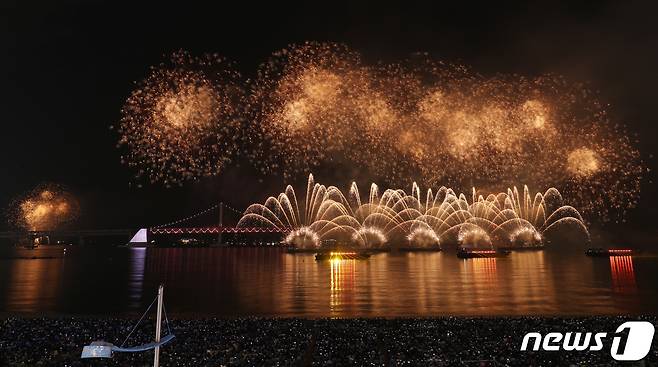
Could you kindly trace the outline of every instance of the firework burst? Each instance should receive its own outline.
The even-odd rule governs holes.
[[[414,229],[407,235],[407,239],[411,247],[418,248],[426,248],[439,247],[440,243],[440,239],[436,232],[428,226],[426,227],[418,227]]]
[[[240,76],[230,69],[230,64],[223,59],[213,55],[207,55],[201,58],[194,58],[181,52],[173,55],[170,63],[153,68],[149,76],[139,84],[124,104],[121,120],[116,127],[120,136],[119,147],[125,147],[127,152],[123,159],[125,163],[136,169],[138,178],[144,177],[153,182],[159,182],[169,185],[219,173],[231,159],[238,146],[239,112],[242,93],[237,82]]]
[[[358,71],[359,57],[342,45],[330,44],[307,43],[300,46],[294,46],[276,53],[259,69],[258,76],[253,85],[250,105],[254,121],[258,122],[254,130],[263,143],[253,155],[255,164],[265,172],[276,170],[282,165],[284,174],[288,176],[308,170],[324,162],[334,160],[342,153],[348,151],[354,132],[350,128],[352,107],[347,101],[354,100],[359,92],[354,88],[360,85]]]
[[[622,125],[611,122],[596,95],[582,85],[571,83],[558,76],[547,75],[531,78],[514,75],[483,76],[463,66],[436,61],[426,54],[418,54],[394,64],[368,63],[355,51],[341,44],[308,42],[278,51],[260,67],[256,78],[246,83],[249,93],[243,98],[236,73],[230,71],[226,62],[215,57],[199,59],[177,55],[171,64],[156,68],[126,102],[118,129],[121,136],[120,145],[128,148],[125,161],[154,182],[177,183],[220,172],[235,154],[246,156],[263,174],[282,173],[288,180],[322,167],[344,167],[352,171],[356,169],[390,186],[408,186],[415,180],[427,186],[446,185],[465,192],[474,186],[493,192],[523,182],[535,187],[556,187],[587,216],[605,221],[623,218],[626,211],[637,204],[644,167],[634,141]]]
[[[41,184],[33,190],[26,194],[14,200],[10,206],[9,211],[9,222],[15,226],[26,230],[33,231],[54,230],[76,219],[79,213],[79,205],[75,197],[58,185],[50,184]]]
[[[482,76],[462,66],[438,62],[422,53],[393,65],[366,65],[356,52],[342,45],[307,43],[280,51],[266,64],[254,89],[258,97],[250,107],[258,111],[255,115],[267,146],[276,147],[259,160],[266,170],[283,171],[288,177],[337,160],[348,167],[358,167],[390,185],[407,185],[416,180],[428,185],[446,184],[463,191],[474,185],[497,191],[523,181],[535,186],[554,186],[559,188],[587,214],[595,214],[604,221],[621,218],[627,209],[636,205],[643,168],[637,151],[624,128],[611,122],[593,93],[583,86],[571,84],[559,76],[551,75],[529,78],[513,75]]]

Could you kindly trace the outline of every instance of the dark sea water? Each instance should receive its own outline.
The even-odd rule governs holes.
[[[657,313],[658,307],[658,257],[647,253],[632,257],[588,258],[580,251],[563,251],[551,250],[515,253],[506,258],[460,260],[452,250],[438,253],[384,253],[373,255],[370,259],[316,262],[312,254],[289,254],[279,248],[105,248],[45,246],[35,250],[4,247],[0,249],[0,313],[97,315],[101,314],[124,315],[140,314],[152,301],[159,283],[165,283],[165,302],[168,313],[180,316],[239,316],[250,315],[292,317],[371,317],[469,315],[572,315]]]

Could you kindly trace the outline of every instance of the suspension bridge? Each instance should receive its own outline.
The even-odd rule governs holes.
[[[259,226],[243,227],[224,224],[224,213],[226,208],[237,218],[236,223],[243,213],[221,202],[208,208],[171,222],[145,228],[74,230],[44,230],[12,231],[0,232],[0,239],[19,240],[17,239],[46,237],[55,238],[77,238],[79,244],[85,244],[85,240],[89,238],[106,237],[121,237],[126,238],[132,242],[145,242],[150,235],[183,235],[187,236],[202,235],[218,235],[217,243],[222,244],[222,234],[259,234],[286,233],[291,230],[287,228]],[[219,214],[211,220],[216,222],[211,225],[203,225],[189,226],[190,222],[199,222],[199,218],[208,218],[216,212]]]
[[[287,228],[256,226],[247,227],[227,226],[224,223],[224,213],[226,208],[236,216],[238,220],[242,216],[242,212],[227,205],[222,202],[192,215],[171,222],[151,227],[148,229],[150,233],[155,234],[210,234],[233,233],[237,234],[244,233],[285,233],[291,230]],[[183,225],[203,216],[214,212],[216,209],[218,212],[218,221],[216,226],[205,226],[187,227]]]

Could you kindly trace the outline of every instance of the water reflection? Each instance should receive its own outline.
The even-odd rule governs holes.
[[[36,312],[40,312],[54,308],[59,291],[59,287],[60,283],[59,278],[61,271],[62,259],[16,259],[12,265],[7,298],[11,300],[7,307],[7,311],[12,312],[24,312],[29,313]]]
[[[510,259],[512,269],[510,279],[510,297],[512,301],[518,303],[517,308],[520,312],[534,313],[543,312],[553,312],[554,309],[553,304],[558,303],[557,294],[554,284],[553,278],[547,268],[548,266],[545,251],[531,251],[512,254]]]
[[[54,252],[56,258],[26,259],[13,248],[0,261],[0,312],[97,314],[126,313],[138,314],[147,306],[160,283],[167,286],[167,310],[178,314],[236,316],[242,315],[328,317],[359,317],[427,316],[453,314],[490,315],[639,313],[652,312],[658,307],[658,291],[653,280],[658,278],[657,258],[614,257],[609,259],[591,259],[582,255],[545,251],[513,253],[507,258],[459,260],[454,253],[377,253],[367,260],[351,260],[315,261],[312,254],[289,254],[278,248],[213,248],[125,249],[70,248],[65,258],[61,256],[62,249],[53,250],[45,246],[29,253],[38,257]]]
[[[487,283],[496,281],[496,266],[497,258],[477,258],[471,260],[472,267],[472,271],[476,276],[476,281],[485,282]]]
[[[444,264],[444,254],[429,252],[423,253],[410,253],[399,259],[400,265],[398,276],[391,277],[399,280],[399,288],[406,288],[404,299],[396,299],[396,303],[400,304],[401,308],[408,309],[413,306],[420,313],[430,313],[434,310],[440,309],[442,303],[447,302],[449,298],[447,295],[438,295],[437,291],[445,287],[438,274],[443,273],[452,266]],[[398,287],[398,283],[392,286]]]
[[[142,298],[144,283],[144,277],[146,254],[146,248],[130,248],[130,261],[131,265],[129,277],[129,287],[130,307],[135,308],[139,307],[141,303],[140,302]]]
[[[352,297],[355,284],[355,264],[356,260],[350,260],[332,259],[330,262],[331,277],[330,278],[330,287],[331,291],[330,296],[330,307],[332,312],[335,312],[345,302],[349,302]]]
[[[633,265],[633,261],[631,256],[614,256],[610,258],[610,269],[612,281],[612,287],[614,291],[622,293],[631,293],[637,290],[635,275]]]

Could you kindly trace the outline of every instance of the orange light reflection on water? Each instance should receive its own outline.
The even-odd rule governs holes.
[[[331,293],[330,298],[330,305],[332,310],[342,304],[343,298],[351,296],[352,291],[354,290],[355,276],[355,260],[350,260],[332,259],[330,262],[330,269],[331,273],[330,284]]]
[[[496,279],[497,265],[497,258],[471,258],[473,259],[463,260],[465,268],[469,268],[474,277],[478,281],[493,281]]]
[[[496,265],[497,263],[495,258],[478,258],[472,259],[473,263],[474,271],[483,275],[487,279],[496,279],[496,271],[497,270]]]
[[[637,289],[632,257],[630,256],[612,256],[609,258],[610,262],[610,266],[612,282],[612,287],[614,291],[623,293],[632,292]]]

